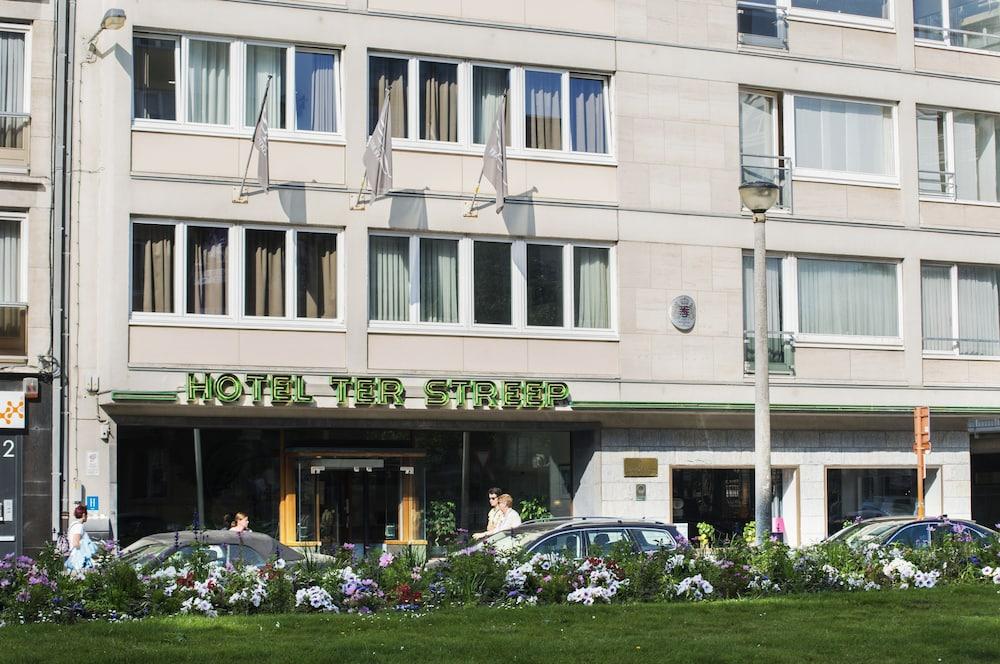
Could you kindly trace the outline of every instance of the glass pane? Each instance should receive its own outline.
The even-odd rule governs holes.
[[[336,87],[335,66],[335,56],[331,53],[325,53],[297,50],[295,54],[295,87],[296,129],[309,131],[334,132],[338,130],[336,123],[337,115],[336,111],[338,91]]]
[[[795,100],[795,133],[797,166],[832,171],[882,175],[893,175],[895,168],[892,109],[881,105],[797,96]]]
[[[998,138],[1000,134],[1000,115],[962,111],[954,111],[954,142],[956,194],[959,199],[992,202],[1000,201],[1000,150]]]
[[[597,531],[586,531],[588,550],[588,556],[599,556],[610,553],[612,548],[620,542],[628,542],[628,538],[624,529],[608,529]]]
[[[525,145],[529,148],[558,150],[562,148],[562,128],[561,75],[557,73],[525,70]]]
[[[532,550],[532,553],[543,554],[556,554],[571,559],[577,559],[583,557],[581,542],[580,533],[566,533],[549,537]]]
[[[915,37],[940,41],[944,39],[945,34],[943,30],[931,28],[942,28],[943,23],[942,0],[913,0],[913,5],[915,32]]]
[[[943,195],[952,193],[953,182],[947,172],[946,135],[946,112],[940,111],[928,110],[917,108],[917,116],[919,189],[922,194]]]
[[[254,230],[248,229],[245,233],[245,314],[249,316],[284,316],[285,312],[284,300],[285,296],[285,233],[281,231]]]
[[[0,354],[11,355],[24,355],[26,351],[26,307],[20,304],[24,298],[21,285],[22,247],[19,221],[7,220],[0,220]]]
[[[692,539],[697,533],[696,525],[703,521],[713,526],[720,541],[739,535],[747,523],[754,519],[754,469],[715,468],[711,469],[695,469],[673,470],[672,522],[677,523],[686,523]]]
[[[954,348],[952,325],[951,268],[947,266],[924,265],[921,269],[922,281],[922,322],[924,342],[922,347],[926,350],[949,351]]]
[[[409,237],[373,236],[370,239],[369,264],[369,281],[370,285],[369,304],[369,319],[387,321],[409,321]]]
[[[420,320],[424,322],[458,323],[458,240],[430,239],[423,238],[419,240],[420,258]]]
[[[196,123],[219,124],[229,124],[229,59],[230,45],[226,42],[195,40],[191,39],[189,43],[187,121]]]
[[[174,239],[175,227],[171,225],[134,224],[132,228],[132,311],[167,313],[174,311]],[[0,301],[3,300],[2,271],[0,269]],[[0,256],[3,252],[3,239],[0,231]]]
[[[331,319],[337,317],[337,236],[332,233],[317,233],[297,232],[297,313],[298,317]]]
[[[673,548],[675,544],[673,537],[665,530],[642,529],[631,531],[641,549],[646,552],[656,551],[661,548]]]
[[[175,40],[147,37],[134,37],[134,113],[136,118],[167,120],[176,120]]]
[[[228,312],[227,283],[228,229],[220,227],[204,227],[190,226],[187,230],[187,313],[223,315]]]
[[[420,139],[454,142],[458,141],[458,98],[457,65],[453,64],[420,61],[419,66],[420,92]]]
[[[990,266],[971,266],[959,265],[958,270],[958,293],[959,353],[965,355],[990,356],[1000,356],[1000,269]]]
[[[246,92],[245,125],[255,126],[261,111],[261,105],[268,83],[268,77],[271,77],[267,103],[268,126],[275,128],[286,128],[285,108],[286,81],[285,77],[286,49],[277,47],[248,45],[246,51]]]
[[[473,71],[473,143],[485,144],[495,121],[500,101],[504,94],[509,92],[509,70],[504,68],[474,66]],[[510,101],[508,96],[505,106],[506,145],[510,145]]]
[[[474,323],[479,324],[489,324],[510,325],[512,321],[511,276],[511,247],[510,243],[477,241],[474,244]]]
[[[408,126],[407,119],[408,103],[407,96],[408,82],[407,61],[403,59],[371,56],[369,62],[368,132],[372,133],[378,121],[383,100],[387,89],[391,91],[391,136],[399,138],[408,137]]]
[[[768,332],[781,332],[782,325],[782,258],[770,257],[766,259],[767,283],[767,294]],[[743,260],[743,303],[744,331],[753,333],[754,329],[753,255],[744,255]]]
[[[829,469],[827,475],[828,528],[831,535],[841,529],[846,522],[885,516],[913,516],[916,509],[916,469]]]
[[[605,248],[574,247],[574,327],[606,329],[610,327],[609,280],[609,250]]]
[[[0,113],[23,114],[28,110],[25,104],[25,89],[31,83],[25,80],[25,33],[0,31]],[[0,148],[12,148],[21,149],[26,147],[24,143],[24,131],[29,118],[14,116],[0,117]]]
[[[884,263],[811,259],[799,258],[798,262],[800,326],[801,332],[840,335],[886,336],[893,337],[898,336],[898,296],[895,263]]]
[[[875,18],[889,19],[889,0],[792,0],[792,7]]]
[[[604,103],[604,81],[600,79],[570,77],[570,121],[572,150],[581,152],[608,153]]]
[[[996,0],[948,0],[949,8],[950,28],[962,31],[949,33],[951,45],[959,47],[1000,51],[1000,3]]]
[[[562,246],[527,244],[527,323],[531,326],[563,326],[563,250]]]

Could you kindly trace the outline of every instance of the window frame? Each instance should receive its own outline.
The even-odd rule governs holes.
[[[263,46],[285,49],[285,112],[288,126],[284,128],[269,127],[271,139],[297,142],[347,145],[344,127],[344,89],[342,83],[342,47],[208,35],[193,33],[176,33],[137,29],[133,34],[133,43],[136,37],[174,40],[175,46],[174,64],[175,72],[175,120],[156,120],[136,117],[134,101],[134,79],[131,103],[132,128],[136,130],[232,137],[251,137],[255,128],[244,124],[246,109],[245,97],[248,84],[246,77],[246,54],[248,46]],[[189,45],[192,40],[229,43],[229,93],[230,99],[227,122],[223,124],[196,123],[187,120]],[[338,131],[328,132],[299,129],[295,126],[297,119],[295,111],[295,54],[300,50],[305,52],[331,54],[334,58],[335,119]]]
[[[924,201],[940,203],[955,203],[965,205],[974,205],[988,207],[1000,207],[1000,201],[986,201],[974,199],[962,198],[958,196],[955,143],[955,129],[954,116],[956,112],[964,112],[987,115],[991,115],[1000,120],[1000,112],[958,108],[949,108],[935,105],[917,104],[915,109],[918,115],[921,111],[945,113],[945,134],[944,138],[946,163],[949,171],[953,176],[954,195],[926,193],[919,190],[919,172],[918,176],[918,197],[920,201]],[[920,153],[919,136],[917,136],[918,168]],[[996,177],[1000,180],[1000,163],[998,163]],[[996,137],[1000,141],[1000,133]],[[915,135],[917,130],[915,125],[914,129]]]
[[[959,270],[960,266],[981,267],[989,267],[1000,271],[1000,265],[938,261],[921,261],[921,312],[923,308],[923,267],[949,267],[949,287],[950,299],[951,331],[953,342],[952,350],[936,350],[923,348],[925,341],[922,328],[921,333],[921,346],[922,356],[929,359],[945,359],[949,358],[976,361],[995,361],[1000,360],[1000,355],[972,355],[960,353],[960,345],[954,342],[960,339],[959,304],[959,287],[960,281]]]
[[[785,9],[789,18],[795,20],[854,28],[861,28],[886,32],[896,32],[895,20],[896,16],[895,0],[886,0],[888,8],[888,18],[879,18],[847,13],[843,13],[792,6],[792,0],[777,0],[776,5]]]
[[[418,55],[370,48],[366,55],[365,119],[371,117],[370,70],[368,57],[390,58],[406,61],[409,86],[407,93],[408,112],[407,123],[408,138],[392,137],[394,149],[451,153],[480,156],[484,145],[473,141],[474,110],[473,105],[473,68],[478,66],[508,70],[510,143],[506,154],[512,158],[616,165],[616,138],[612,100],[614,81],[614,74],[592,71],[517,64],[471,58],[461,58],[433,55]],[[419,65],[421,61],[456,64],[458,68],[458,142],[419,139]],[[556,73],[561,75],[561,89],[562,146],[560,150],[527,148],[525,144],[525,70]],[[571,150],[570,109],[569,90],[571,77],[603,80],[604,98],[603,102],[607,149],[606,154]],[[366,126],[366,141],[370,135]]]
[[[13,301],[4,301],[0,300],[0,304],[7,305],[28,306],[28,278],[29,274],[28,265],[29,254],[28,250],[29,240],[29,217],[27,212],[0,211],[0,220],[18,223],[18,258],[19,262],[18,271],[18,288],[17,299]]]
[[[292,226],[251,223],[244,224],[190,219],[161,218],[144,216],[131,218],[129,228],[129,323],[171,326],[188,326],[251,329],[344,330],[345,295],[344,230],[338,227]],[[132,292],[135,276],[133,269],[134,261],[133,229],[137,224],[174,226],[174,312],[140,312],[132,308]],[[187,312],[187,230],[191,227],[228,228],[228,253],[226,293],[229,304],[227,314],[195,314]],[[246,314],[245,299],[246,289],[245,230],[281,231],[285,233],[286,258],[284,279],[285,311],[284,316],[254,316]],[[337,267],[337,313],[335,318],[305,318],[298,315],[297,234],[302,233],[326,233],[336,235]]]
[[[372,320],[370,310],[366,312],[369,333],[384,332],[441,335],[480,336],[505,336],[613,340],[618,340],[618,306],[616,248],[612,243],[542,239],[521,239],[491,235],[464,235],[433,233],[413,233],[373,228],[368,236],[368,248],[370,252],[370,238],[374,236],[409,238],[408,253],[410,263],[408,292],[410,296],[408,321]],[[459,240],[458,253],[459,315],[457,323],[420,322],[419,238]],[[474,245],[475,241],[486,242],[500,242],[511,245],[511,300],[512,312],[510,325],[474,323]],[[526,262],[527,244],[538,244],[561,247],[563,264],[563,324],[559,326],[527,326],[527,291]],[[609,328],[583,328],[574,326],[573,253],[575,247],[608,249]],[[366,269],[366,303],[370,297],[371,279]]]
[[[24,35],[24,83],[22,99],[22,109],[20,112],[31,115],[31,101],[32,75],[31,62],[33,53],[32,48],[32,25],[27,23],[17,23],[0,21],[0,31],[20,33]]]
[[[942,19],[942,26],[928,26],[924,24],[917,24],[914,17],[914,41],[916,46],[944,49],[974,54],[994,56],[1000,56],[1000,52],[982,48],[972,48],[964,46],[953,45],[951,35],[952,31],[950,5],[948,0],[938,0],[940,7]],[[917,36],[918,29],[928,30],[932,29],[939,30],[942,36],[940,40]],[[998,42],[1000,42],[1000,35],[997,35]],[[924,26],[919,29],[918,25]]]

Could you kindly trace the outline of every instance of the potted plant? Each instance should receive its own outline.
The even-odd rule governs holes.
[[[457,532],[455,512],[456,508],[454,501],[431,501],[427,521],[427,529],[432,543],[430,555],[443,555],[446,545],[453,541]]]

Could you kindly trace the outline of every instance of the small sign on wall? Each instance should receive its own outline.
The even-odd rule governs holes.
[[[25,396],[23,392],[5,391],[0,391],[0,429],[24,429],[26,424],[25,415]]]
[[[658,477],[658,462],[656,458],[624,458],[624,477]]]
[[[670,307],[670,316],[671,322],[679,331],[686,332],[690,331],[695,326],[696,318],[696,307],[694,299],[687,295],[681,295],[674,298]]]
[[[99,496],[86,496],[85,506],[88,512],[95,512],[99,510]]]

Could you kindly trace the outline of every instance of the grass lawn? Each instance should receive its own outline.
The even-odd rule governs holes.
[[[814,595],[758,600],[611,606],[567,606],[509,609],[473,608],[441,611],[419,616],[389,613],[372,616],[291,615],[218,618],[175,617],[125,624],[86,623],[69,626],[35,625],[0,628],[0,662],[223,662],[473,662],[613,662],[907,662],[1000,662],[1000,595],[994,587],[949,587],[939,589]]]

